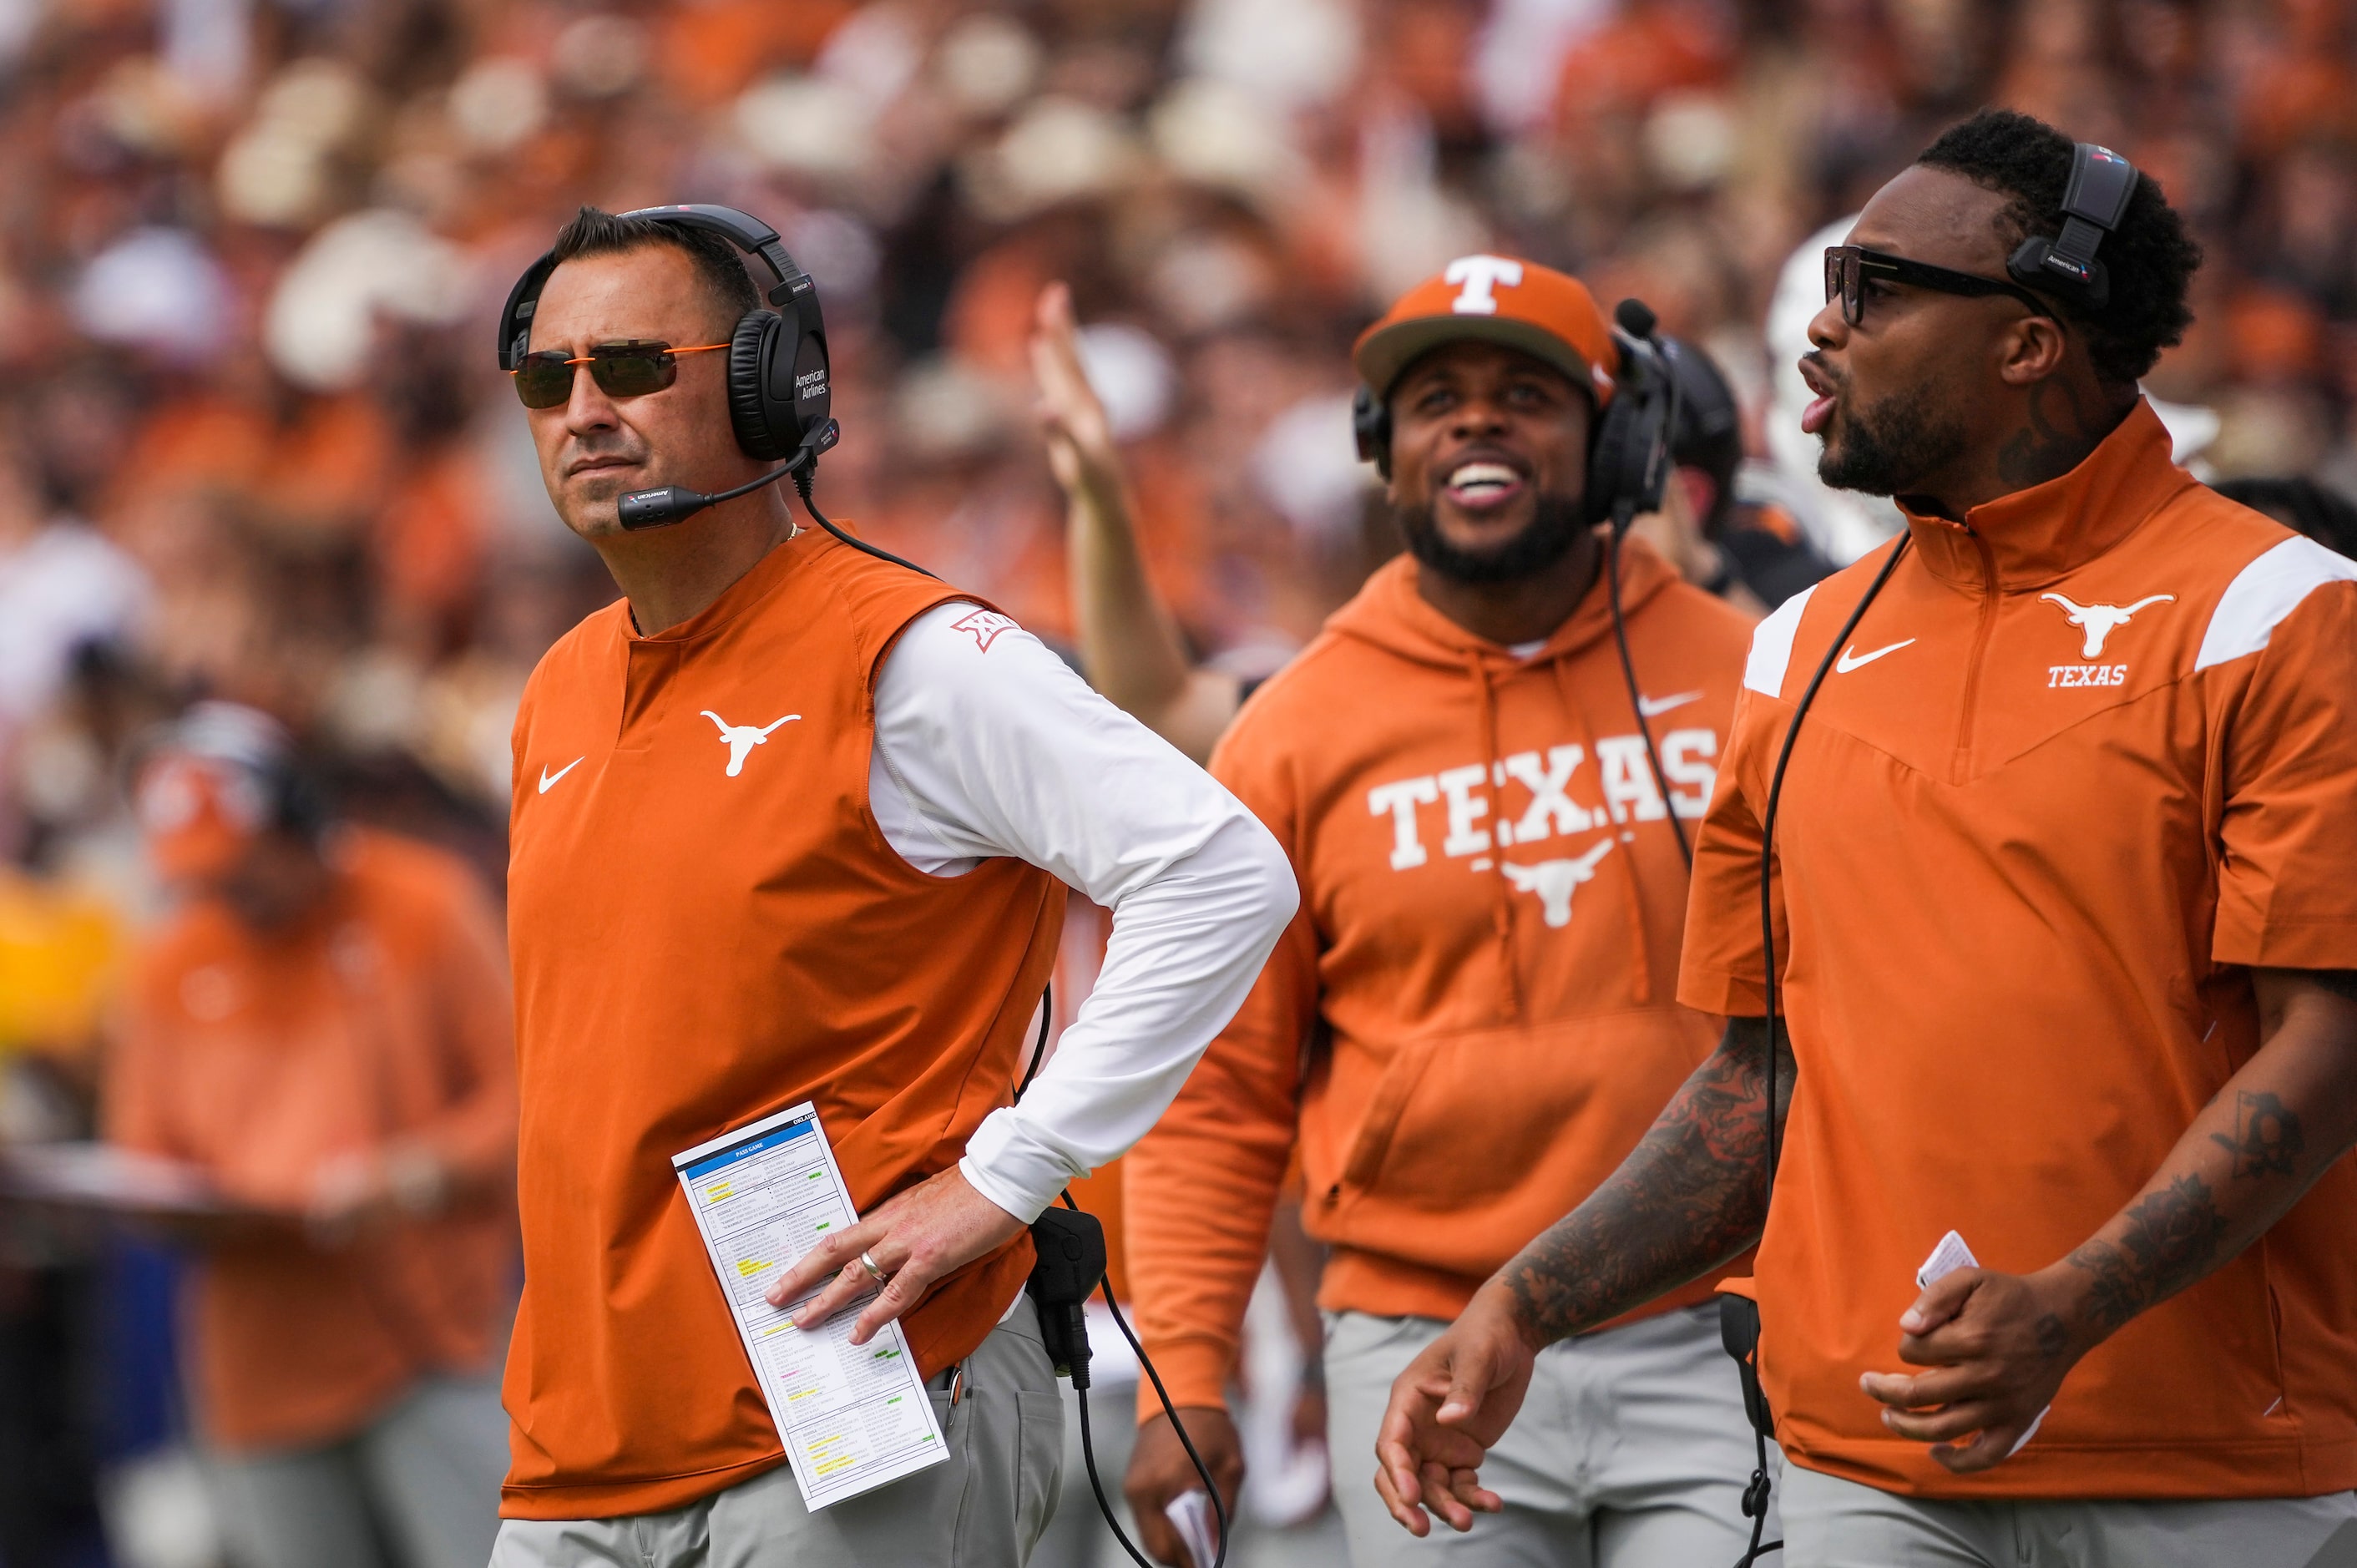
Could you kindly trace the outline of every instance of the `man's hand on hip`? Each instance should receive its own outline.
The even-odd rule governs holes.
[[[1534,1370],[1535,1352],[1525,1337],[1509,1294],[1495,1283],[1485,1285],[1455,1323],[1415,1359],[1395,1380],[1377,1436],[1375,1487],[1394,1518],[1418,1539],[1428,1534],[1433,1515],[1460,1532],[1471,1529],[1474,1512],[1499,1512],[1504,1501],[1479,1485],[1478,1466],[1519,1411]]]
[[[1209,1568],[1208,1564],[1196,1565],[1166,1512],[1168,1505],[1187,1492],[1202,1490],[1202,1481],[1167,1414],[1155,1416],[1139,1428],[1124,1487],[1146,1554],[1171,1568]],[[1240,1441],[1230,1414],[1223,1407],[1192,1406],[1180,1410],[1189,1437],[1218,1485],[1231,1520],[1235,1517],[1244,1466]]]
[[[893,1197],[855,1227],[820,1243],[765,1293],[771,1305],[786,1305],[832,1274],[835,1277],[794,1316],[797,1327],[813,1328],[879,1283],[864,1256],[886,1277],[875,1300],[860,1314],[850,1340],[859,1346],[918,1303],[933,1283],[1011,1240],[1028,1227],[1019,1219],[980,1194],[954,1165]]]

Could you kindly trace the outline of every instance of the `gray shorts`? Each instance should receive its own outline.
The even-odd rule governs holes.
[[[1438,1524],[1420,1541],[1392,1520],[1372,1485],[1374,1438],[1394,1379],[1447,1326],[1426,1318],[1387,1319],[1352,1313],[1329,1316],[1325,1353],[1335,1492],[1356,1568],[1725,1568],[1739,1556],[1750,1539],[1739,1501],[1756,1460],[1753,1433],[1741,1407],[1738,1370],[1721,1346],[1715,1302],[1566,1341],[1541,1352],[1523,1410],[1481,1468],[1482,1482],[1507,1501],[1503,1514],[1480,1517],[1466,1535]]]
[[[2344,1492],[2307,1498],[2187,1501],[2104,1500],[1935,1500],[1900,1496],[1788,1463],[1784,1471],[1782,1514],[1787,1531],[1786,1568],[2357,1568],[2357,1493]]]
[[[674,1510],[611,1519],[564,1521],[505,1520],[491,1555],[491,1568],[1017,1568],[1028,1560],[1059,1499],[1064,1418],[1056,1378],[1042,1346],[1036,1311],[1027,1300],[967,1359],[964,1390],[952,1411],[947,1375],[934,1379],[930,1389],[949,1451],[948,1460],[813,1514],[804,1507],[790,1469],[784,1466]]]

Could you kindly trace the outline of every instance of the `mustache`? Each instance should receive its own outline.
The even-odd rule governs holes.
[[[563,458],[565,469],[568,471],[585,462],[605,459],[619,459],[631,462],[643,462],[649,454],[643,444],[627,439],[612,440],[574,440],[568,443]]]
[[[1846,373],[1837,371],[1824,359],[1821,350],[1813,349],[1801,356],[1802,362],[1810,366],[1823,380],[1835,388],[1836,392],[1846,392],[1849,379]]]

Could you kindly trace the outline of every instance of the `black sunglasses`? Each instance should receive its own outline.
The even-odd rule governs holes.
[[[1824,252],[1825,299],[1841,299],[1845,322],[1854,327],[1861,323],[1865,308],[1867,282],[1871,277],[1962,296],[2008,295],[2020,301],[2040,316],[2060,320],[2056,308],[2017,285],[1892,255],[1857,245],[1829,246]]]
[[[677,371],[674,356],[728,349],[728,343],[675,349],[659,341],[631,340],[595,345],[587,357],[567,357],[561,349],[528,354],[511,374],[520,399],[527,408],[538,410],[560,406],[570,400],[576,367],[587,365],[598,389],[611,398],[632,398],[665,389],[674,384]]]

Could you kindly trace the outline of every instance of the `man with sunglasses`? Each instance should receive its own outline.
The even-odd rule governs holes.
[[[2023,115],[1990,111],[1951,131],[1874,198],[1828,263],[1828,297],[1803,362],[1827,482],[1897,497],[1907,534],[1770,616],[1755,635],[1725,767],[1699,841],[1679,994],[1729,1021],[1726,1040],[1606,1186],[1505,1268],[1393,1394],[1382,1481],[1404,1523],[1494,1506],[1474,1469],[1521,1400],[1534,1347],[1593,1326],[1758,1242],[1759,1370],[1786,1461],[1781,1498],[1792,1568],[1906,1564],[2308,1568],[2357,1549],[2357,1174],[2342,1158],[2357,1133],[2357,568],[2185,476],[2136,381],[2183,331],[2196,252],[2154,182],[2128,171],[2085,286],[2040,264],[2039,239],[2083,265],[2065,216],[2075,172],[2108,158]],[[1774,924],[1780,1155],[1770,1203],[1764,905]],[[1761,821],[1790,736],[1765,897]]]
[[[778,487],[760,487],[666,527],[623,529],[619,498],[668,485],[716,493],[759,480],[770,467],[739,447],[723,347],[762,324],[737,257],[699,229],[587,209],[558,238],[515,380],[558,513],[603,555],[624,596],[562,639],[534,671],[515,725],[510,924],[517,985],[522,1128],[519,1189],[527,1277],[504,1388],[513,1424],[498,1568],[584,1564],[1021,1563],[1044,1527],[1060,1483],[1062,1404],[1023,1286],[1032,1262],[1027,1227],[1070,1181],[1122,1152],[1155,1121],[1246,990],[1297,902],[1289,867],[1265,829],[1212,779],[1093,693],[1011,619],[946,585],[793,521]],[[942,1428],[946,1460],[813,1513],[803,1505],[669,1161],[673,1153],[809,1099],[866,1219],[823,1244],[770,1290],[810,1330],[854,1310],[853,1345],[899,1321]],[[1060,937],[1066,883],[1114,912],[1098,985],[1017,1107],[1009,1103]]]

